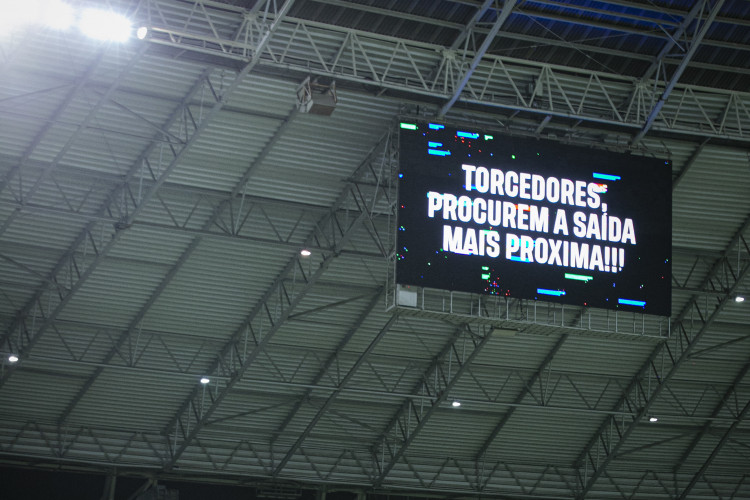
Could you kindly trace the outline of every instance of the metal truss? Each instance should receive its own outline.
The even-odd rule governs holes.
[[[677,33],[669,34],[665,29],[672,28],[676,31],[684,22],[678,22],[686,15],[685,10],[618,0],[605,2],[612,5],[633,7],[645,11],[652,11],[661,15],[669,13],[673,19],[659,19],[657,23],[654,17],[630,14],[625,17],[658,26],[664,30],[639,29],[619,24],[610,23],[605,20],[595,20],[594,16],[612,13],[605,8],[599,8],[588,5],[575,5],[576,10],[590,15],[584,16],[560,13],[544,12],[517,6],[516,12],[530,17],[578,24],[580,25],[606,29],[623,33],[630,33],[662,40],[670,44],[681,35]],[[453,45],[455,49],[462,42],[466,26],[434,17],[421,16],[401,11],[395,12],[391,10],[344,0],[320,0],[321,3],[377,14],[396,17],[444,28],[448,28],[461,31],[461,35]],[[551,40],[540,37],[531,37],[515,33],[511,36],[544,44],[549,44]],[[471,22],[467,25],[474,33],[485,35],[490,29]],[[476,8],[480,17],[497,0],[486,0]],[[705,40],[706,45],[720,47],[732,47],[732,45],[718,40]],[[728,24],[742,24],[735,18],[718,16],[716,20]],[[555,0],[534,0],[533,4],[539,4],[560,7]],[[567,45],[591,51],[599,48],[577,43],[568,43]],[[613,49],[598,49],[603,52]]]
[[[679,47],[678,40],[682,39],[689,27],[701,12],[705,5],[705,2],[696,2],[688,13],[674,30],[668,38],[659,53],[642,76],[643,79],[649,79],[659,72],[659,69],[664,65],[675,46]],[[681,57],[681,61],[689,61],[690,58]]]
[[[727,443],[732,435],[743,421],[750,410],[750,399],[735,416],[735,419],[725,431],[714,448],[699,469],[688,483],[682,490],[678,500],[684,500],[697,483],[701,480],[714,459]],[[748,361],[740,371],[729,388],[711,414],[712,419],[718,416],[721,411],[728,406],[728,404],[732,397],[736,398],[739,385],[750,370],[750,361]],[[683,454],[678,464],[677,469],[681,466],[699,443],[706,435],[709,431],[712,424],[712,420],[708,420],[700,430]]]
[[[85,426],[61,426],[37,422],[18,422],[8,421],[0,433],[0,462],[36,461],[54,459],[57,463],[91,468],[97,470],[126,467],[136,463],[143,474],[158,474],[170,457],[168,438],[156,431],[123,431]],[[418,486],[401,476],[388,485],[407,493],[411,489],[443,495],[448,493],[467,494],[480,492],[505,498],[572,499],[575,495],[575,470],[565,466],[516,464],[498,460],[478,463],[466,457],[428,458],[420,457],[420,463],[429,464],[429,470],[413,467],[407,455],[402,458]],[[193,480],[211,480],[221,473],[224,482],[234,477],[239,484],[252,477],[268,477],[274,457],[273,451],[246,433],[233,439],[228,453],[219,457],[207,443],[197,443],[194,466],[174,473],[187,475]],[[364,449],[350,448],[332,453],[321,450],[301,447],[298,452],[309,463],[317,464],[310,475],[303,482],[312,485],[337,484],[353,474],[363,479],[356,484],[368,486],[379,471],[370,452]],[[597,497],[626,500],[643,496],[663,500],[673,499],[677,485],[687,483],[692,475],[641,467],[636,473],[612,472],[606,475],[614,489],[609,493]],[[703,474],[695,484],[718,498],[746,498],[750,493],[750,474],[727,476],[720,472]],[[481,483],[477,484],[477,471],[482,471]]]
[[[628,438],[649,413],[655,400],[668,389],[671,380],[680,367],[690,356],[695,346],[709,330],[727,303],[733,300],[734,294],[750,270],[750,249],[744,235],[750,225],[749,216],[732,239],[721,258],[717,260],[699,287],[713,289],[716,294],[695,294],[673,321],[671,337],[655,348],[624,391],[613,409],[631,411],[636,414],[631,418],[625,419],[610,416],[606,418],[584,448],[576,461],[579,472],[578,479],[582,488],[577,498],[583,499],[589,494],[596,483],[606,472],[608,466],[620,453]]]
[[[513,402],[513,406],[510,406],[507,411],[495,426],[476,454],[476,458],[477,462],[481,462],[485,458],[489,448],[510,419],[516,410],[530,394],[533,398],[534,389],[539,381],[540,387],[543,382],[541,378],[544,374],[544,370],[549,368],[552,360],[568,338],[568,334],[563,334],[555,343],[532,376],[523,385],[523,389],[516,397]],[[556,383],[548,397],[547,391],[543,389],[540,400],[547,405],[552,397],[552,393],[557,387]],[[576,392],[581,395],[580,390],[576,389]],[[575,383],[570,382],[575,388]],[[549,384],[549,377],[546,383]]]
[[[77,84],[72,85],[71,88],[44,125],[35,135],[26,149],[22,157],[15,161],[13,166],[0,182],[0,193],[4,192],[7,186],[17,178],[21,170],[28,162],[30,157],[55,123],[62,115],[74,99],[77,94],[88,82],[105,53],[102,49]],[[131,62],[107,90],[105,96],[110,95],[118,88],[123,78],[139,57],[134,57]],[[62,158],[59,153],[54,160],[46,168],[45,175],[40,175],[36,184],[40,184],[49,172],[53,170]],[[83,123],[88,123],[99,108],[107,99],[103,97],[89,112]],[[67,143],[67,148],[74,141],[85,128],[85,124],[77,128]],[[6,221],[0,229],[0,236],[4,233],[10,223]],[[26,193],[26,198],[37,190],[35,188],[32,192]]]
[[[25,361],[25,367],[42,368],[48,365],[90,367],[98,373],[101,369],[117,373],[130,373],[156,375],[169,380],[194,382],[205,370],[202,361],[221,349],[222,342],[210,336],[185,336],[179,332],[151,330],[139,327],[125,342],[110,333],[119,329],[115,326],[58,320],[50,332],[61,347],[55,357],[33,356]],[[521,409],[564,415],[634,417],[638,410],[612,409],[612,402],[618,399],[630,381],[630,377],[592,375],[550,366],[552,358],[567,337],[561,336],[537,369],[509,366],[493,367],[490,374],[483,368],[468,366],[461,382],[464,386],[471,385],[478,396],[459,398],[469,406],[487,411],[505,411],[502,421],[507,420],[506,414]],[[395,388],[389,383],[387,374],[378,372],[373,363],[389,363],[389,356],[370,354],[367,359],[342,352],[347,340],[358,329],[357,325],[379,301],[381,289],[364,290],[361,295],[290,315],[289,321],[299,321],[323,308],[330,309],[354,301],[369,301],[359,319],[355,321],[335,353],[327,354],[309,349],[275,348],[273,359],[298,359],[288,370],[266,376],[244,376],[243,382],[252,386],[270,387],[292,393],[301,392],[279,427],[269,437],[271,444],[283,433],[290,421],[306,401],[320,398],[319,394],[339,394],[355,400],[363,394],[393,402],[402,402],[408,398],[416,405],[423,406],[432,402],[435,395],[422,392],[422,386],[407,389]],[[712,410],[711,403],[729,390],[717,383],[692,381],[672,382],[660,404],[660,414],[665,420],[674,419],[692,424],[690,432],[697,433],[707,418],[715,424],[730,425],[734,420],[724,416],[704,417]],[[381,386],[367,389],[352,389],[341,383],[342,375],[331,375],[332,365],[339,372],[344,365],[360,366],[365,361],[373,379],[381,381]],[[311,382],[297,382],[291,374],[304,367],[316,366],[317,374]],[[88,344],[70,345],[65,339],[72,332],[88,337]],[[486,442],[476,459],[480,461],[501,429],[497,429]],[[403,369],[410,372],[419,368],[423,380],[427,371],[434,375],[434,367],[428,370],[410,364]],[[454,337],[433,361],[450,356],[446,351],[457,343]],[[113,352],[104,361],[97,353],[105,350]],[[149,356],[162,360],[157,366],[148,362]],[[697,399],[683,400],[685,394],[701,395]],[[315,288],[324,292],[328,285],[319,282]],[[220,380],[230,376],[219,374],[211,377]],[[64,419],[58,419],[59,425],[68,425]],[[207,424],[214,423],[217,419],[208,419]]]
[[[319,386],[334,363],[338,361],[338,357],[343,354],[343,350],[370,314],[380,302],[382,289],[378,289],[377,293],[373,297],[365,309],[348,331],[344,338],[340,341],[335,350],[326,360],[322,365],[315,377],[312,379],[311,386]],[[307,388],[302,397],[298,399],[279,425],[271,438],[272,443],[284,432],[304,403],[307,400],[311,397],[313,392],[312,388]],[[307,426],[311,429],[315,424]]]
[[[149,208],[149,217],[134,220],[131,227],[155,233],[171,232],[175,234],[219,240],[228,240],[286,248],[300,249],[310,228],[330,207],[248,195],[243,191],[232,198],[230,192],[175,185],[167,181],[161,187],[154,203]],[[89,223],[98,222],[113,226],[121,221],[116,213],[100,214],[100,207],[90,204],[91,200],[103,199],[108,196],[112,185],[120,185],[121,189],[135,196],[141,191],[150,188],[155,180],[149,168],[141,168],[136,175],[124,180],[114,175],[98,174],[92,178],[90,171],[58,162],[52,175],[53,180],[58,175],[74,177],[80,181],[72,187],[63,183],[52,182],[45,186],[49,190],[45,200],[17,201],[0,201],[0,205],[11,207],[17,211],[51,218]],[[478,301],[483,310],[473,309],[476,316],[492,317],[490,309],[494,310],[498,319],[529,319],[533,322],[547,323],[553,313],[532,304],[524,308],[506,307],[506,301],[486,297]],[[698,290],[693,282],[697,273],[704,267],[707,272],[715,258],[710,255],[697,254],[692,249],[681,252],[694,260],[692,270],[683,276],[673,275],[673,290],[716,292],[709,289]],[[658,328],[654,332],[642,329],[639,317],[635,329],[630,314],[613,313],[608,324],[604,322],[600,331],[628,334],[660,335]],[[458,293],[447,297],[448,309],[443,307],[444,292],[427,290],[424,301],[419,301],[419,307],[431,312],[460,313]],[[379,258],[383,252],[345,246],[341,251],[343,255]],[[27,160],[24,171],[33,175],[48,168],[48,163]],[[377,206],[372,215],[379,224],[384,224],[389,214],[386,206]],[[388,288],[389,304],[395,305],[395,284],[391,274]],[[595,318],[597,313],[586,311],[577,325],[588,329],[590,316]],[[682,169],[683,174],[694,162],[705,146],[699,146]],[[576,311],[572,308],[558,308],[557,317],[572,318]],[[0,156],[0,164],[14,165],[20,159]],[[50,282],[48,278],[33,269],[24,269],[37,279]],[[215,211],[218,215],[210,226],[205,223]],[[430,296],[441,296],[439,305],[430,301]],[[318,248],[312,244],[310,250],[325,251],[327,247]],[[502,303],[502,307],[489,307],[493,301]],[[506,311],[516,311],[520,316],[507,315]],[[52,280],[50,286],[63,287]],[[591,330],[595,332],[598,328],[594,321]],[[680,175],[673,183],[673,188],[677,186]],[[662,328],[664,337],[667,331],[665,323]],[[452,297],[455,308],[450,308]]]
[[[404,456],[412,442],[416,439],[431,417],[451,395],[451,391],[462,375],[467,372],[471,362],[491,338],[492,328],[480,328],[482,332],[474,332],[467,324],[456,328],[451,340],[432,361],[412,393],[427,396],[427,400],[406,398],[383,432],[381,437],[373,447],[375,457],[379,458],[377,474],[373,481],[373,486],[378,489],[384,482],[394,467],[401,461],[408,462]]]
[[[167,232],[202,238],[222,239],[269,245],[280,248],[301,248],[310,226],[329,211],[329,207],[278,199],[249,195],[243,191],[235,194],[197,187],[187,187],[165,182],[155,197],[157,202],[149,205],[149,217],[132,220],[131,228],[157,233]],[[120,179],[116,176],[97,175],[92,179],[89,172],[69,165],[57,164],[56,172],[82,179],[73,189],[59,182],[47,186],[61,202],[56,204],[48,199],[28,202],[12,201],[0,201],[0,205],[10,207],[17,211],[51,218],[85,222],[100,222],[114,226],[121,221],[115,213],[101,213],[99,207],[90,207],[89,200],[108,197],[110,186],[117,184],[124,192],[134,195],[151,187],[154,182],[153,172],[145,167],[129,179]],[[348,246],[341,249],[342,254],[379,258],[383,253],[357,249]],[[47,168],[48,163],[27,161],[26,172]],[[372,213],[375,218],[388,217],[385,207],[377,206]],[[0,163],[15,163],[17,158],[0,158]],[[310,245],[309,250],[324,251],[329,248]],[[48,278],[29,271],[42,279]],[[289,220],[294,220],[292,226],[287,225]],[[212,224],[206,224],[205,220],[212,220]]]
[[[145,164],[151,166],[150,156],[158,151],[159,155],[154,163],[161,174],[145,193],[125,193],[116,187],[98,211],[97,215],[113,215],[118,220],[114,225],[115,231],[106,223],[96,219],[87,223],[84,228],[52,270],[48,281],[57,285],[53,287],[43,283],[19,313],[3,336],[1,345],[10,352],[16,352],[27,355],[77,291],[106,257],[126,229],[131,225],[137,214],[152,197],[174,167],[187,146],[165,149],[172,154],[172,160],[164,169],[158,159],[165,150],[157,148],[157,140],[161,139],[160,133],[130,168],[130,178]],[[169,118],[162,128],[169,129],[176,124],[180,127],[187,126],[188,116],[184,107],[180,106]],[[189,96],[190,99],[205,83],[206,73],[193,87]],[[0,388],[14,371],[8,370],[0,379]],[[200,129],[193,128],[191,137],[196,137]],[[223,102],[217,101],[216,106],[221,106]]]
[[[299,313],[297,306],[311,288],[322,286],[320,277],[333,258],[348,251],[347,238],[357,229],[368,228],[379,249],[389,249],[375,229],[380,186],[372,187],[368,180],[385,178],[386,174],[371,169],[367,183],[355,178],[330,212],[321,218],[294,204],[280,204],[299,213],[294,230],[277,229],[269,207],[280,202],[247,197],[236,189],[230,194],[197,193],[191,209],[177,212],[168,196],[165,165],[153,162],[153,144],[97,213],[76,213],[74,202],[63,213],[82,217],[88,225],[2,338],[0,348],[28,353],[45,331],[63,338],[58,314],[109,251],[112,224],[117,224],[114,241],[130,227],[183,231],[197,236],[123,334],[113,339],[106,363],[98,364],[73,348],[60,354],[77,363],[90,363],[96,371],[56,423],[11,423],[0,431],[0,458],[20,456],[103,467],[136,465],[153,471],[173,468],[184,454],[192,455],[186,475],[284,476],[284,464],[295,454],[312,465],[309,481],[317,484],[351,482],[353,473],[364,486],[416,488],[426,491],[546,498],[591,496],[594,484],[603,478],[614,487],[608,498],[685,498],[696,486],[725,498],[750,496],[750,479],[747,475],[730,478],[709,468],[714,457],[736,436],[749,405],[737,412],[727,429],[714,428],[721,404],[710,412],[701,405],[687,409],[671,390],[673,373],[690,355],[745,276],[749,265],[745,223],[672,327],[670,339],[660,344],[634,379],[600,378],[596,394],[581,393],[576,374],[550,370],[549,364],[568,334],[570,326],[586,326],[586,315],[577,309],[536,308],[525,302],[503,302],[494,318],[495,305],[478,298],[458,299],[450,311],[455,322],[477,317],[485,336],[475,335],[464,325],[434,360],[410,395],[383,392],[383,396],[404,401],[375,448],[351,447],[333,452],[303,445],[305,438],[338,395],[347,394],[346,378],[330,388],[320,383],[340,349],[324,362],[312,386],[329,393],[316,416],[283,457],[273,450],[273,440],[238,433],[226,454],[215,453],[215,444],[201,441],[200,431],[212,422],[211,416],[280,327]],[[163,350],[175,364],[161,369],[166,376],[189,376],[197,367],[169,354],[177,339],[166,332],[149,332],[153,343],[140,349],[129,342],[143,315],[203,237],[226,237],[291,246],[303,243],[317,251],[310,261],[292,260],[229,342],[221,347],[207,341],[196,349],[220,353],[209,373],[218,383],[211,389],[195,389],[168,427],[162,431],[127,432],[67,425],[63,421],[103,368],[140,370],[138,359],[147,348]],[[283,43],[272,38],[259,63],[295,71],[312,62],[313,73],[427,95],[431,87],[441,99],[460,94],[459,101],[507,108],[589,120],[631,127],[644,127],[654,100],[665,91],[645,88],[626,108],[638,114],[616,114],[613,96],[626,96],[637,84],[612,75],[590,75],[598,84],[590,84],[579,101],[572,100],[574,83],[586,81],[579,70],[483,56],[462,94],[454,89],[472,54],[466,50],[452,67],[443,52],[428,54],[430,46],[314,23],[282,19]],[[446,400],[458,380],[473,379],[487,397],[478,403],[507,409],[507,416],[520,407],[559,412],[580,411],[605,415],[605,420],[574,467],[509,463],[487,457],[487,449],[509,417],[503,417],[476,457],[459,457],[410,459],[409,448],[438,406]],[[657,398],[680,414],[703,422],[693,443],[708,435],[720,437],[717,446],[698,471],[641,470],[629,473],[606,465],[635,450],[624,447],[627,438]],[[470,362],[490,337],[490,326],[511,318],[516,326],[528,323],[529,314],[546,333],[560,327],[563,336],[535,371],[507,368],[498,373],[510,386],[517,382],[523,388],[513,400],[483,387]],[[653,129],[747,141],[748,95],[674,85],[671,98],[655,116]],[[221,29],[218,18],[202,41],[191,33],[195,26],[183,25],[183,34],[155,28],[152,41],[242,60],[252,57],[264,25],[275,16],[247,16],[244,11],[227,5],[222,15],[241,16],[246,28]],[[192,124],[188,99],[162,127],[173,137],[156,136],[175,163],[203,123]],[[632,315],[609,318],[616,326],[603,332],[637,334],[654,331],[649,318]],[[514,91],[504,97],[479,92],[482,79],[503,79]],[[166,225],[138,219],[144,200],[152,199]],[[555,392],[566,386],[578,394],[577,406],[555,407]],[[729,388],[698,386],[694,391],[723,392],[722,404],[734,393],[747,370],[747,365]],[[17,198],[19,209],[61,213],[59,207],[34,206],[25,195]],[[213,19],[215,4],[195,2],[194,18]],[[525,87],[519,74],[535,77],[531,97],[519,98]],[[703,116],[691,124],[687,101],[692,99]],[[353,334],[377,301],[375,297],[349,331]],[[264,239],[253,231],[262,225],[273,238]],[[435,61],[439,70],[426,79],[426,69]],[[296,399],[286,423],[300,407],[303,399]],[[355,360],[350,375],[366,360],[363,355]],[[153,16],[153,26],[168,19],[169,15]],[[459,346],[464,341],[474,350],[467,356]],[[671,332],[657,324],[660,339]],[[137,179],[144,166],[153,175]],[[383,336],[393,322],[392,317],[380,331]],[[307,386],[279,383],[308,392]],[[671,108],[676,94],[684,104]],[[616,407],[603,405],[618,395]],[[316,223],[313,235],[300,234]],[[612,104],[599,109],[597,98]],[[446,76],[450,66],[454,71],[450,84]],[[1,386],[12,371],[2,372]],[[298,45],[309,52],[295,55]],[[207,73],[196,88],[209,82]],[[392,43],[392,52],[378,52]],[[92,343],[106,336],[97,332]]]
[[[471,43],[476,41],[473,39],[478,32],[478,24],[482,18],[490,9],[495,0],[484,0],[472,17],[472,18],[466,25],[462,27],[460,32],[451,45],[450,49],[455,50],[463,45],[467,47],[472,47]],[[419,18],[418,21],[423,22],[428,22],[428,18]]]
[[[721,139],[744,144],[750,140],[750,93],[679,84],[674,77],[669,81],[636,79],[613,74],[484,54],[469,78],[457,101],[461,104],[526,112],[602,125],[610,125],[636,133],[643,130],[650,121],[649,129],[653,132]],[[375,88],[403,91],[417,99],[449,101],[456,92],[476,53],[467,49],[451,50],[442,46],[417,42],[300,19],[286,18],[277,34],[261,53],[261,65],[301,76],[313,74],[337,80],[353,82]],[[153,20],[150,42],[235,60],[243,60],[255,47],[250,41],[254,29],[242,11],[228,12],[206,3],[194,2],[196,6],[193,24],[172,25],[168,17]],[[151,0],[150,5],[167,11],[171,4],[169,0]],[[231,39],[222,35],[223,31],[248,33]]]
[[[669,78],[660,97],[651,110],[646,119],[642,129],[635,136],[632,143],[637,144],[648,132],[651,128],[677,83],[700,44],[724,3],[724,0],[719,0],[714,3],[702,24],[696,23],[695,34],[687,43],[688,47],[677,67]],[[703,11],[708,10],[710,2],[705,0],[695,5],[678,29],[676,35],[682,34],[695,18],[701,21]],[[668,44],[655,61],[658,67],[669,53]]]
[[[132,165],[127,176],[131,177],[145,164],[154,175],[153,183],[146,189],[138,193],[127,192],[118,186],[104,202],[98,214],[116,214],[118,218],[114,232],[101,221],[97,220],[88,223],[52,270],[50,281],[62,286],[48,286],[44,282],[20,311],[0,341],[0,346],[10,352],[16,352],[23,356],[28,354],[43,335],[53,324],[58,315],[106,257],[124,233],[152,199],[185,154],[201,135],[207,126],[223,107],[242,81],[258,62],[259,57],[253,57],[242,68],[231,83],[219,93],[213,92],[208,93],[215,100],[209,110],[199,118],[194,117],[188,104],[208,80],[210,71],[206,71],[161,129],[175,131],[173,135],[181,139],[165,148],[156,147],[165,138],[161,131]],[[279,24],[276,20],[267,29],[257,48],[264,47]],[[294,0],[288,0],[277,12],[277,20],[282,19]],[[11,368],[0,375],[0,389],[15,370]],[[49,171],[45,170],[33,186],[34,190],[41,184]],[[60,159],[70,144],[57,153]]]
[[[458,100],[482,59],[486,53],[498,32],[510,15],[516,4],[517,0],[505,0],[501,12],[498,12],[496,20],[477,51],[474,55],[465,72],[456,85],[448,102],[443,105],[437,115],[443,117]],[[472,29],[472,23],[476,22],[473,20],[462,33],[463,34]],[[480,8],[480,12],[484,9]]]
[[[141,57],[146,48],[143,47],[130,59],[127,64],[120,72],[106,91],[89,110],[85,117],[51,161],[33,182],[24,181],[22,173],[24,166],[55,123],[72,102],[84,84],[88,82],[104,55],[104,51],[100,51],[94,62],[90,64],[81,81],[71,89],[53,113],[50,121],[39,130],[25,151],[19,162],[10,169],[0,185],[0,194],[7,188],[11,190],[16,189],[13,194],[19,202],[26,202],[31,200],[39,189],[45,182],[65,155],[86,129],[96,114],[118,88],[127,75],[134,67]],[[0,238],[19,215],[19,209],[8,216],[0,228]]]
[[[710,432],[714,419],[718,417],[722,410],[730,408],[729,403],[733,397],[737,399],[737,391],[740,384],[750,369],[750,361],[748,361],[735,378],[731,386],[726,390],[721,399],[710,414],[710,419],[705,422],[677,462],[675,469],[680,470],[689,457],[694,451],[699,442]],[[730,433],[736,428],[734,423],[740,423],[745,414],[741,411],[737,413],[737,418],[726,432]],[[686,495],[692,485],[689,484],[682,493]],[[709,464],[713,457],[709,457],[704,464],[706,468]],[[699,477],[705,470],[696,473],[695,477]]]
[[[103,364],[107,365],[121,350],[124,344],[138,329],[150,309],[200,244],[203,238],[202,232],[208,232],[213,226],[218,226],[231,235],[235,235],[244,224],[253,208],[251,203],[247,214],[240,225],[240,215],[245,215],[241,204],[235,209],[234,204],[247,184],[252,174],[265,159],[276,143],[288,127],[296,113],[295,109],[281,124],[247,169],[230,194],[219,203],[208,218],[203,224],[196,236],[185,249],[175,263],[166,274],[136,315],[132,318],[127,327],[121,334],[113,347],[104,358]],[[65,408],[58,420],[63,423],[75,407],[105,369],[99,366],[84,384],[70,403]],[[187,226],[188,220],[181,224],[175,217],[159,194],[157,194],[160,204],[168,214],[175,226]],[[229,212],[229,225],[220,223],[225,212]],[[269,222],[273,225],[270,219],[266,217]],[[190,215],[195,211],[191,210]]]
[[[208,401],[204,404],[204,389],[196,387],[184,402],[164,430],[164,434],[171,435],[171,456],[165,468],[173,468],[187,448],[198,440],[198,435],[212,415],[260,354],[264,351],[276,332],[285,324],[301,301],[318,281],[354,233],[365,228],[386,257],[384,242],[371,220],[372,211],[383,197],[391,207],[394,202],[390,192],[390,182],[395,176],[397,152],[393,131],[389,130],[372,149],[365,160],[358,166],[349,183],[333,205],[330,212],[319,221],[305,240],[305,244],[330,247],[329,251],[302,256],[298,253],[291,259],[249,313],[238,330],[234,332],[205,373],[217,377],[217,383],[208,394]],[[346,208],[356,209],[352,213],[342,218],[341,211]]]
[[[272,477],[278,477],[292,457],[296,454],[317,423],[330,408],[343,389],[350,381],[358,370],[380,341],[397,321],[397,314],[393,314],[375,336],[343,377],[339,381],[336,388],[321,406],[303,431],[281,459],[273,470]],[[371,306],[364,314],[360,316],[343,341],[345,343],[359,328],[371,311]],[[334,353],[315,379],[321,379],[333,363],[336,353]],[[279,432],[284,432],[282,427]],[[294,416],[291,412],[289,417]]]
[[[462,384],[473,382],[486,399],[462,399],[467,408],[504,409],[508,411],[519,408],[562,415],[609,414],[610,402],[619,397],[628,381],[625,377],[600,378],[557,369],[538,371],[505,367],[493,368],[492,377],[502,381],[501,387],[485,385],[489,374],[477,372],[481,368],[468,365],[461,376]],[[0,455],[45,457],[73,464],[83,460],[100,467],[125,467],[135,459],[142,467],[158,469],[169,463],[173,442],[160,431],[123,432],[65,424],[45,424],[31,422],[0,432]],[[573,471],[566,467],[508,463],[493,457],[453,457],[425,462],[425,457],[410,457],[406,449],[398,463],[398,474],[390,476],[383,487],[413,488],[416,480],[425,490],[445,493],[446,488],[457,491],[544,497],[553,483],[558,496],[573,497],[576,489]],[[270,476],[285,451],[273,446],[275,434],[251,426],[237,428],[233,433],[203,441],[198,435],[189,449],[189,460],[173,472],[193,475],[219,473],[245,478],[250,474]],[[449,368],[458,369],[456,358],[463,349],[461,340],[454,338],[423,373],[424,381],[407,396],[387,385],[368,396],[357,390],[351,390],[338,379],[332,383],[316,383],[311,404],[323,407],[333,394],[356,402],[360,397],[402,401],[403,408],[426,409],[440,396],[433,390],[423,393],[421,386],[442,388],[458,379]],[[180,358],[179,350],[212,352],[217,342],[197,339],[186,347],[184,335],[144,331],[142,335],[144,346],[135,350],[135,363],[127,366],[126,361],[133,352],[131,343],[119,349],[124,362],[107,366],[109,370],[142,371],[166,378],[193,378],[199,368]],[[314,483],[335,483],[355,473],[370,485],[382,473],[383,452],[373,453],[371,447],[354,448],[343,443],[335,452],[300,445],[294,456],[295,460],[314,464],[313,473],[305,479]],[[692,477],[685,471],[676,475],[644,466],[636,476],[613,471],[604,476],[625,498],[642,490],[658,498],[672,498],[673,484],[685,484]],[[278,390],[307,391],[311,385],[285,380],[243,378],[244,384]],[[664,394],[677,417],[693,415],[696,422],[703,422],[710,396],[700,407],[688,408]],[[720,492],[749,486],[724,484],[723,471],[701,477],[697,484],[702,488],[713,488]],[[419,413],[412,413],[410,422],[407,410],[399,410],[400,423],[388,437],[398,443],[408,428],[414,431]],[[161,363],[158,369],[143,367],[137,360],[146,351],[173,362]],[[721,387],[692,385],[682,388],[684,393],[716,393]],[[612,412],[617,419],[633,418],[637,411]],[[350,357],[335,362],[344,365],[361,363],[361,357]],[[510,401],[519,389],[528,396],[525,402]],[[681,438],[685,432],[665,431],[665,439]],[[580,396],[576,407],[571,406],[571,390]],[[565,394],[565,406],[557,403],[557,394]],[[295,354],[276,353],[285,358],[300,358]],[[206,418],[205,426],[216,424],[216,418]],[[321,360],[320,374],[331,363]],[[622,449],[618,457],[638,450]],[[226,379],[232,376],[217,374],[211,378]],[[456,331],[459,336],[469,335],[461,328]],[[220,441],[228,439],[231,445],[228,449]],[[714,428],[708,431],[712,435],[722,430]],[[598,389],[590,389],[591,382],[596,382]],[[74,363],[85,363],[85,355]],[[51,361],[59,364],[65,361],[57,358]],[[431,378],[437,373],[439,378],[436,383]],[[746,441],[746,433],[736,437]]]

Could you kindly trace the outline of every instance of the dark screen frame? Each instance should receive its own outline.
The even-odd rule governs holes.
[[[662,316],[671,315],[671,162],[663,159],[566,144],[551,140],[493,134],[420,121],[400,130],[396,264],[396,283],[406,285],[547,301],[617,310],[637,311]],[[466,189],[463,163],[504,171],[525,172],[537,175],[606,184],[608,190],[599,197],[607,202],[607,214],[632,219],[635,230],[636,244],[607,242],[573,236],[571,221],[576,210],[589,216],[601,216],[602,210],[488,194]],[[489,230],[489,226],[459,221],[444,221],[441,216],[427,217],[429,191],[474,197],[547,207],[553,219],[558,209],[565,209],[570,235],[551,234],[551,219],[549,234],[499,227],[491,229],[499,232],[501,253],[498,257],[458,254],[443,249],[444,226]],[[504,258],[507,233],[567,241],[573,243],[624,248],[624,266],[616,272],[585,270],[563,265],[513,261]],[[594,178],[594,174],[618,177],[615,181]]]

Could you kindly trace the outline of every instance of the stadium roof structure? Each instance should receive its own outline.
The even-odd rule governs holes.
[[[739,0],[672,1],[652,0],[235,0],[109,0],[105,8],[129,16],[134,34],[125,42],[96,41],[72,29],[62,31],[34,25],[0,34],[0,458],[3,465],[249,486],[291,495],[298,490],[376,495],[519,499],[750,499],[750,302],[737,301],[750,293],[750,3]],[[668,318],[527,300],[417,289],[415,306],[400,304],[393,278],[398,122],[432,120],[508,135],[528,136],[672,160],[672,315]],[[70,3],[76,12],[105,3],[83,0]]]

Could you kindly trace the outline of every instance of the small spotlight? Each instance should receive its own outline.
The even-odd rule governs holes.
[[[300,251],[300,255],[304,257],[307,257],[311,255],[311,251],[307,249],[303,249]]]
[[[79,27],[84,34],[94,39],[105,41],[125,42],[131,35],[132,25],[129,19],[119,14],[105,10],[95,9],[86,9],[81,16]]]
[[[200,383],[204,385],[210,383],[210,379],[207,377],[203,377],[200,379]]]
[[[19,361],[19,357],[18,356],[14,354],[10,354],[8,357],[8,361],[11,363],[15,363]]]
[[[136,34],[137,38],[141,40],[145,39],[148,33],[148,29],[146,26],[142,26],[137,29]]]
[[[450,404],[455,408],[460,407],[461,405],[460,401],[456,400],[455,400]]]
[[[658,418],[654,416],[652,416],[649,418],[649,422],[654,423],[658,421]]]
[[[735,298],[735,302],[740,303],[745,301],[745,297],[743,296],[736,296]]]

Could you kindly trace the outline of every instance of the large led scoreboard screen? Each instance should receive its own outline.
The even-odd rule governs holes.
[[[671,164],[664,160],[562,144],[554,141],[492,135],[471,129],[457,129],[435,123],[401,123],[396,279],[399,284],[540,300],[669,316],[671,308]]]

